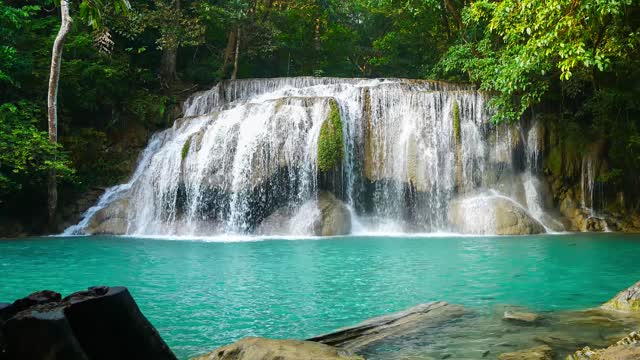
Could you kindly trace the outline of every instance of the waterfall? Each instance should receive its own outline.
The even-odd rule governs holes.
[[[526,158],[528,167],[533,171],[537,171],[538,167],[539,158],[541,153],[541,142],[540,125],[536,120],[527,133],[527,137]]]
[[[108,188],[102,196],[98,200],[97,204],[91,207],[83,213],[80,222],[65,229],[62,235],[67,236],[84,234],[84,230],[87,226],[95,214],[109,205],[109,204],[127,194],[133,184],[140,178],[153,154],[157,151],[162,142],[165,132],[156,134],[150,139],[149,143],[139,157],[137,166],[135,171],[128,182]]]
[[[221,82],[209,90],[194,94],[184,104],[184,117],[177,120],[171,128],[155,136],[141,157],[137,168],[129,183],[109,189],[94,208],[87,212],[82,222],[64,233],[85,232],[90,218],[116,198],[127,197],[126,233],[141,235],[178,235],[191,236],[254,232],[267,217],[289,216],[287,222],[294,233],[307,233],[317,226],[318,216],[325,216],[318,206],[325,201],[318,194],[329,191],[344,203],[350,214],[351,231],[431,232],[456,230],[448,214],[452,200],[490,190],[510,198],[521,209],[538,218],[544,212],[541,204],[528,202],[537,196],[537,187],[520,184],[516,190],[512,184],[522,171],[514,161],[523,141],[519,128],[489,123],[488,95],[469,86],[421,80],[386,79],[299,78],[253,79]],[[326,174],[318,169],[318,145],[323,125],[333,108],[339,109],[344,149],[340,165]],[[529,144],[538,143],[530,130],[527,139]]]
[[[595,179],[594,162],[591,156],[587,155],[582,159],[581,166],[581,177],[580,181],[581,195],[581,207],[586,210],[591,214],[593,213],[594,203],[594,193]]]

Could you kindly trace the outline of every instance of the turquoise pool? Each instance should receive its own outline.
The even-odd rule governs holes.
[[[555,235],[516,237],[352,237],[342,238],[229,242],[143,239],[127,237],[96,237],[40,238],[0,241],[0,302],[9,302],[37,290],[52,289],[65,294],[94,285],[122,285],[128,287],[143,311],[179,357],[184,358],[206,352],[249,335],[283,338],[305,338],[356,323],[366,318],[399,310],[420,303],[437,300],[461,304],[479,314],[491,314],[502,304],[519,305],[540,313],[582,309],[597,306],[640,278],[640,236],[600,234],[596,235]]]

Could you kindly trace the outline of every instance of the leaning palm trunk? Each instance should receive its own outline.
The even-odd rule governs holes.
[[[53,45],[48,92],[48,129],[50,142],[57,143],[57,96],[63,47],[67,35],[71,26],[72,20],[69,14],[69,0],[61,0],[60,4],[61,14],[61,25]],[[57,194],[56,171],[53,169],[49,171],[48,188],[48,218],[50,225],[53,225],[57,206]]]

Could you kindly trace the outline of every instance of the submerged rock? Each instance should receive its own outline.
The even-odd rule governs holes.
[[[553,352],[552,348],[546,345],[541,345],[534,347],[519,351],[500,354],[498,357],[499,360],[553,360]]]
[[[8,318],[4,318],[11,306],[2,308],[3,317],[6,321],[0,321],[1,337],[0,348],[9,359],[46,359],[50,360],[99,359],[160,359],[175,360],[175,356],[154,328],[143,315],[125,287],[107,287],[103,286],[77,292],[61,300],[59,294],[52,292],[43,292],[35,293],[13,304],[24,304],[28,302],[33,304]]]
[[[609,310],[614,310],[628,312],[640,312],[640,281],[639,281],[627,289],[626,289],[617,294],[614,298],[610,300],[606,303],[601,306],[601,308]]]
[[[585,347],[566,357],[566,360],[635,360],[640,359],[640,333],[632,332],[626,337],[620,340],[614,344],[604,349],[599,349],[593,350],[589,347]]]
[[[192,359],[195,360],[364,360],[364,358],[349,353],[331,346],[310,341],[288,340],[278,340],[253,337],[249,337],[232,344],[218,348],[209,354]]]
[[[340,329],[331,333],[314,337],[307,340],[318,342],[351,351],[355,351],[375,342],[382,340],[391,336],[398,336],[410,333],[422,329],[426,326],[429,326],[464,315],[464,311],[463,307],[459,305],[453,305],[440,301],[436,301],[415,306],[406,310],[366,320],[356,325]]]
[[[320,192],[317,199],[310,200],[297,208],[291,209],[286,207],[277,210],[262,221],[256,230],[256,233],[262,235],[287,235],[291,234],[300,235],[331,236],[342,235],[348,235],[351,231],[351,213],[346,205],[332,194],[328,192]]]
[[[509,311],[505,311],[503,316],[503,320],[512,322],[521,323],[534,323],[540,320],[541,316],[537,314],[533,313],[525,312]]]
[[[497,195],[477,195],[456,200],[452,202],[449,211],[449,220],[456,231],[471,234],[523,235],[528,234],[536,234],[545,232],[543,225],[529,214],[526,209],[512,200],[506,197]]]

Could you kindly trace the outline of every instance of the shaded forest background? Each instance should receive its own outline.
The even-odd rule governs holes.
[[[59,92],[59,144],[50,143],[47,136],[47,86],[53,41],[60,25],[58,3],[48,0],[4,0],[0,5],[0,222],[21,218],[21,232],[44,232],[46,222],[47,174],[54,168],[59,182],[61,209],[78,199],[81,195],[125,180],[152,132],[168,127],[180,113],[180,104],[192,92],[210,87],[219,80],[235,78],[310,76],[426,78],[473,83],[494,95],[495,122],[517,121],[524,116],[552,117],[561,122],[560,133],[568,147],[579,154],[596,138],[605,141],[610,170],[597,180],[635,195],[640,187],[640,4],[637,0],[544,1],[540,0],[200,0],[134,0],[129,11],[117,13],[109,0],[77,0],[70,3],[73,26],[64,46]],[[100,27],[85,15],[90,7],[100,15]]]

